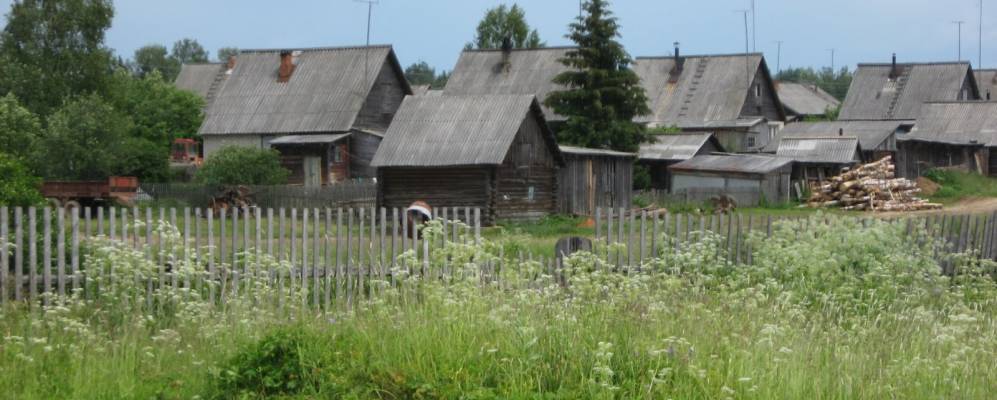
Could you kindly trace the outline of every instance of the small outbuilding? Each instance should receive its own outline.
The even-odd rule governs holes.
[[[793,164],[792,160],[773,156],[740,154],[736,155],[705,155],[697,156],[669,167],[672,174],[672,195],[683,196],[686,201],[694,202],[705,201],[719,195],[726,195],[734,198],[740,206],[752,206],[767,202],[788,202],[791,198],[790,182]]]
[[[671,182],[671,177],[668,167],[674,164],[691,158],[698,155],[706,155],[724,151],[718,140],[709,132],[690,132],[686,133],[663,134],[654,136],[652,142],[641,144],[638,155],[638,163],[648,169],[651,179],[651,187],[654,189],[669,190]]]
[[[558,211],[558,170],[565,163],[552,132],[545,121],[540,105],[533,95],[447,95],[443,96],[409,96],[403,101],[372,162],[378,170],[379,183],[378,202],[381,206],[402,208],[419,199],[435,207],[476,207],[481,209],[484,223],[489,224],[501,219],[535,219]]]
[[[594,215],[596,208],[607,207],[616,208],[625,207],[629,208],[632,202],[633,167],[637,154],[609,150],[593,149],[560,145],[560,150],[565,159],[566,166],[560,169],[558,185],[559,193],[559,212],[564,214],[583,215]]]
[[[795,161],[793,180],[820,181],[839,174],[843,169],[851,167],[861,162],[861,148],[858,138],[843,136],[829,136],[825,137],[785,137],[781,139],[776,156]]]
[[[886,156],[895,156],[897,149],[897,137],[906,134],[913,128],[915,121],[911,120],[850,120],[846,121],[796,122],[788,124],[781,130],[773,141],[762,150],[767,153],[776,153],[783,137],[812,137],[846,136],[857,138],[862,149],[862,161],[878,160]]]
[[[992,176],[997,176],[997,102],[975,101],[977,102],[947,102],[927,103],[923,106],[921,115],[911,132],[901,137],[898,143],[897,172],[901,177],[914,178],[933,168],[950,168]]]

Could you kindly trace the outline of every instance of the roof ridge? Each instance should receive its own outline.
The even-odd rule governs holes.
[[[757,52],[751,52],[747,53],[728,53],[706,54],[700,54],[680,55],[680,58],[708,58],[731,57],[758,56],[764,56],[763,53]],[[635,60],[646,59],[675,59],[674,55],[663,55],[661,56],[642,56],[634,57]]]
[[[900,66],[922,66],[945,65],[964,65],[969,66],[971,62],[963,61],[960,62],[956,61],[939,61],[935,62],[905,62],[901,63],[899,62],[895,65]],[[856,65],[863,68],[863,66],[870,67],[891,67],[894,65],[888,62],[886,63],[860,63]]]
[[[313,51],[333,51],[346,50],[369,49],[380,49],[384,48],[391,49],[394,47],[390,44],[373,44],[368,46],[363,45],[343,46],[306,47],[297,48],[293,47],[285,48],[272,48],[250,49],[241,49],[238,54],[251,53],[264,53],[286,51],[300,51],[304,52]]]

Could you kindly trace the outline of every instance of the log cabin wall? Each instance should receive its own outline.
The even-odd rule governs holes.
[[[390,59],[386,59],[381,68],[370,92],[365,100],[364,104],[358,115],[354,127],[381,132],[386,131],[406,95],[406,89],[401,77],[396,72],[391,63]]]
[[[529,117],[524,120],[502,164],[496,170],[496,189],[493,194],[495,207],[493,213],[496,219],[535,219],[557,212],[557,174],[558,168],[553,151],[544,139],[538,119],[532,114],[536,111],[531,111]]]
[[[375,178],[377,174],[376,168],[371,167],[371,162],[382,140],[381,137],[370,133],[359,131],[355,131],[351,134],[350,141],[350,151],[349,166],[351,174],[349,178],[354,179],[358,178],[364,180]]]
[[[899,141],[896,163],[896,176],[912,179],[916,179],[932,168],[948,168],[977,173],[986,174],[990,173],[990,152],[988,148],[980,146],[953,145],[941,143],[912,141]]]
[[[491,214],[491,191],[493,187],[493,166],[456,166],[454,167],[387,167],[379,169],[379,196],[378,203],[383,207],[404,209],[417,200],[424,201],[433,207],[478,207],[482,209],[482,216],[487,224],[492,223]]]

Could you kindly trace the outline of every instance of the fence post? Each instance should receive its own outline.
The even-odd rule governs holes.
[[[9,266],[8,249],[11,247],[10,238],[8,234],[8,207],[4,206],[0,208],[0,237],[3,240],[0,240],[0,304],[8,300],[8,291],[7,287],[9,282],[8,277]]]

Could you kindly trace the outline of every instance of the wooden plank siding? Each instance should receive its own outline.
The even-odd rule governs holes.
[[[558,193],[559,203],[558,211],[563,214],[586,215],[591,216],[595,214],[597,208],[602,207],[618,208],[631,206],[632,194],[633,159],[625,157],[571,154],[564,153],[566,164],[559,172]]]
[[[535,219],[557,211],[557,163],[553,156],[553,151],[543,138],[538,120],[534,118],[531,111],[530,117],[525,118],[502,164],[496,169],[496,190],[493,194],[493,203],[495,207],[491,214],[498,219]]]

